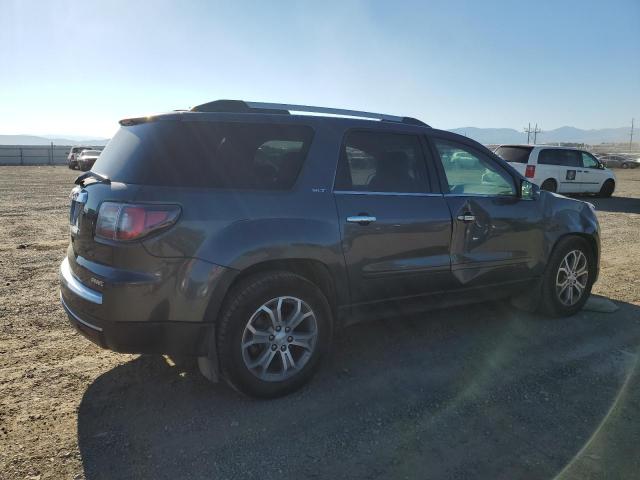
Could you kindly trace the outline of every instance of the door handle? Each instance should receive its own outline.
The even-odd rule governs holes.
[[[465,214],[457,216],[457,220],[465,222],[471,222],[475,221],[475,215],[468,213]]]
[[[356,216],[350,216],[346,218],[347,222],[352,223],[357,223],[361,225],[368,225],[368,224],[376,221],[378,219],[374,216],[364,215],[358,215]]]

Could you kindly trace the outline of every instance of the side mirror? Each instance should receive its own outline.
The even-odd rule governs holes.
[[[600,162],[599,161],[598,168],[603,170],[606,169],[606,165],[605,167],[604,163]]]
[[[537,195],[537,187],[532,183],[528,181],[523,179],[520,186],[520,198],[524,200],[534,200]]]

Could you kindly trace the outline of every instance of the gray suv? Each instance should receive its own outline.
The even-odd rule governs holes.
[[[490,299],[519,296],[524,304],[555,316],[574,315],[583,305],[599,272],[599,227],[591,204],[540,190],[505,162],[477,142],[406,117],[314,107],[217,100],[185,111],[125,120],[90,171],[78,177],[71,195],[70,223],[71,241],[60,269],[62,304],[74,326],[95,344],[120,352],[197,356],[201,372],[212,381],[222,378],[241,392],[270,398],[290,392],[305,383],[317,368],[336,330],[356,322]]]

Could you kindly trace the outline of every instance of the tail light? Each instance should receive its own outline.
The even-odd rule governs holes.
[[[525,177],[530,178],[534,178],[535,174],[535,165],[527,165],[526,168],[525,173]]]
[[[180,207],[176,205],[145,205],[127,204],[112,202],[103,202],[99,210],[95,233],[96,237],[112,240],[128,241],[137,240],[150,234],[171,227],[177,220],[181,211]]]

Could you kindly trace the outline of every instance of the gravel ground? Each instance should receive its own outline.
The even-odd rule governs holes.
[[[640,342],[640,171],[618,171],[619,183],[614,199],[595,199],[602,228],[603,255],[601,276],[593,292],[616,302],[620,310],[610,314],[585,311],[569,319],[555,320],[520,312],[500,302],[358,325],[345,331],[314,381],[300,392],[276,401],[254,401],[240,396],[223,385],[211,385],[195,373],[182,370],[163,357],[124,355],[101,350],[70,329],[58,301],[57,268],[67,246],[67,198],[75,173],[63,167],[0,167],[0,479],[230,478],[553,478],[636,478],[640,469],[640,372],[637,352]]]

